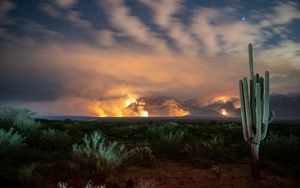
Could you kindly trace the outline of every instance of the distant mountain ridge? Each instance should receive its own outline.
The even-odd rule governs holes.
[[[150,116],[159,117],[168,117],[172,118],[172,116],[168,115],[168,112],[173,111],[188,111],[189,113],[188,117],[209,118],[213,120],[217,118],[225,119],[229,117],[239,119],[240,115],[240,109],[234,106],[239,103],[239,99],[237,98],[230,99],[226,101],[216,101],[202,106],[198,99],[180,100],[169,97],[147,97],[138,99],[139,102],[145,102],[144,108],[150,112]],[[276,119],[280,120],[284,120],[288,119],[295,120],[300,119],[300,93],[290,93],[286,94],[274,94],[270,95],[270,109],[276,112]],[[62,120],[67,119],[90,120],[94,120],[98,119],[97,117],[81,116],[39,116],[48,119],[57,119]],[[223,116],[219,111],[223,109],[227,111],[228,117]],[[128,106],[128,108],[135,109],[137,104],[133,104]]]

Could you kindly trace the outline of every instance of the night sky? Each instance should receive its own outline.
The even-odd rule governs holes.
[[[269,69],[271,76],[271,92],[274,99],[270,107],[287,107],[282,111],[290,111],[287,106],[300,103],[300,1],[253,0],[249,1],[237,0],[112,0],[39,0],[0,0],[0,106],[21,106],[29,108],[41,115],[143,116],[152,115],[236,115],[239,107],[238,96],[238,80],[248,75],[247,43],[253,43],[254,51],[255,71],[261,73]],[[295,115],[300,113],[299,108],[293,107]]]

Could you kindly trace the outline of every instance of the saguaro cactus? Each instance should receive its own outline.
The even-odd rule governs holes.
[[[270,114],[269,107],[269,103],[270,99],[269,92],[269,73],[270,72],[266,71],[263,79],[258,73],[254,76],[253,60],[252,47],[251,42],[248,47],[249,59],[250,74],[249,89],[248,88],[248,81],[246,77],[239,81],[240,98],[241,106],[241,115],[243,131],[244,140],[251,145],[252,164],[251,162],[252,177],[255,179],[260,179],[259,164],[259,150],[260,142],[266,137],[268,128],[268,124],[274,120],[275,114],[273,111]]]

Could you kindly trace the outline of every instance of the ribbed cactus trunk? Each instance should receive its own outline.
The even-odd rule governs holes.
[[[267,70],[265,73],[264,78],[259,76],[259,74],[254,75],[253,61],[252,48],[252,44],[249,44],[248,48],[249,50],[249,63],[250,71],[249,90],[248,87],[248,81],[246,77],[239,81],[240,96],[241,108],[241,115],[243,131],[244,140],[251,145],[251,152],[252,160],[251,164],[252,176],[255,180],[260,178],[259,162],[259,150],[260,142],[267,136],[268,123],[272,122],[275,116],[274,111],[270,115],[269,108],[269,73]]]
[[[259,147],[260,145],[255,144],[251,144],[251,169],[252,177],[255,179],[260,179],[261,175],[260,177],[260,168],[259,151]]]

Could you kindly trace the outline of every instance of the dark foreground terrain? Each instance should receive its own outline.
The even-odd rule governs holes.
[[[124,122],[79,121],[69,120],[41,120],[37,123],[22,121],[18,123],[4,120],[0,122],[0,187],[102,187],[134,187],[141,188],[168,187],[172,188],[181,187],[185,188],[212,187],[299,187],[300,163],[300,124],[274,124],[270,126],[267,139],[262,142],[260,150],[262,179],[256,182],[251,178],[250,167],[250,146],[243,139],[241,125],[237,122],[230,123],[217,121],[188,122],[180,121],[176,122],[172,121]]]

